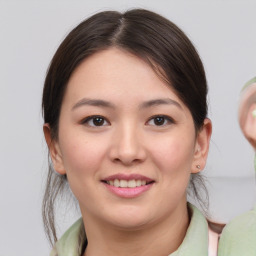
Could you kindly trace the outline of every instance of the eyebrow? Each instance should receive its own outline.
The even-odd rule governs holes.
[[[72,107],[72,111],[73,110],[79,107],[87,105],[92,106],[98,106],[110,108],[114,108],[114,105],[111,103],[107,101],[98,99],[92,99],[84,98],[80,100]]]
[[[156,99],[147,101],[141,104],[140,107],[141,108],[148,108],[153,106],[164,105],[174,105],[181,109],[182,109],[181,105],[176,101],[172,99],[168,98],[159,98],[161,99]]]
[[[72,107],[72,110],[74,110],[82,106],[86,106],[87,105],[91,106],[104,107],[111,108],[115,108],[115,105],[107,101],[99,99],[92,99],[84,98],[80,100]],[[182,109],[181,105],[176,101],[169,98],[161,98],[159,99],[155,99],[144,102],[138,107],[141,108],[147,108],[160,105],[174,105],[181,109]]]

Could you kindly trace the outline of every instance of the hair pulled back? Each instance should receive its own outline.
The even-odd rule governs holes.
[[[44,122],[50,124],[52,140],[58,140],[58,127],[61,105],[70,76],[83,60],[95,53],[111,47],[116,47],[127,51],[146,61],[163,80],[175,91],[178,96],[189,109],[193,118],[196,131],[200,129],[207,115],[207,85],[204,68],[196,49],[187,37],[175,24],[163,17],[150,11],[141,9],[135,9],[122,13],[111,11],[101,12],[92,16],[81,23],[70,32],[61,44],[55,54],[49,66],[44,85],[42,103],[42,107]],[[67,183],[65,174],[64,176],[56,174],[50,163],[49,168],[47,181],[43,203],[43,219],[46,232],[50,241],[52,242],[57,240],[55,225],[55,205],[57,197],[62,191]],[[202,197],[196,188],[195,179],[201,180],[201,176],[196,174],[191,176],[190,186],[195,196],[202,202]],[[202,182],[203,190],[205,187]]]

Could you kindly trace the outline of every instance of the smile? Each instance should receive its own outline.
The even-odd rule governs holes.
[[[148,182],[145,180],[136,180],[134,179],[130,180],[126,180],[120,179],[122,180],[116,179],[112,180],[110,180],[106,181],[106,183],[112,186],[124,188],[133,188],[137,187],[144,186],[147,184],[151,183],[150,182],[146,183]]]
[[[111,193],[113,193],[117,196],[127,198],[133,198],[139,196],[151,188],[155,181],[149,178],[142,175],[134,174],[129,175],[121,174],[117,174],[108,177],[101,181]]]

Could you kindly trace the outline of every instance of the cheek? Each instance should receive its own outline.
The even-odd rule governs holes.
[[[83,175],[85,176],[97,171],[105,152],[105,150],[98,141],[92,140],[87,135],[87,138],[78,135],[76,136],[68,137],[66,136],[61,145],[63,162],[67,175],[76,175],[80,177]]]
[[[160,200],[168,200],[170,203],[170,207],[177,204],[181,199],[186,197],[187,192],[187,187],[189,182],[191,171],[191,167],[193,159],[193,150],[192,143],[187,143],[184,141],[174,139],[172,140],[171,139],[161,143],[158,147],[154,149],[153,156],[154,154],[154,160],[156,164],[159,169],[159,182],[164,185],[161,188],[162,194],[167,195]]]
[[[193,159],[193,142],[187,138],[183,140],[173,137],[175,138],[166,139],[161,141],[155,142],[152,146],[152,154],[154,158],[154,159],[158,164],[158,166],[161,166],[163,171],[170,172],[174,172],[179,171],[179,174],[182,170],[186,171],[190,171],[191,164]]]
[[[86,137],[77,135],[77,136],[68,137],[68,134],[61,145],[63,162],[66,172],[68,181],[71,189],[73,193],[79,202],[83,202],[85,197],[90,202],[91,195],[91,191],[95,190],[94,184],[98,179],[99,170],[100,170],[106,150],[99,141],[96,141],[87,136]]]

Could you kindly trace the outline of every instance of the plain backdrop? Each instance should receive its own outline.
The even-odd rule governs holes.
[[[133,0],[65,1],[4,1],[0,1],[0,163],[1,167],[0,176],[0,256],[37,256],[49,255],[49,247],[43,230],[41,218],[41,203],[47,164],[47,152],[42,133],[41,97],[45,74],[50,60],[60,43],[71,29],[85,18],[99,11],[112,9],[121,11],[135,7],[146,8],[160,13],[178,25],[189,37],[197,48],[205,66],[209,87],[209,116],[213,123],[213,133],[209,158],[205,173],[208,178],[208,187],[210,194],[210,211],[212,220],[226,222],[238,214],[251,208],[255,201],[255,183],[253,163],[254,152],[241,133],[237,120],[237,113],[240,91],[244,83],[256,75],[256,1],[212,0],[195,1],[191,0],[184,1],[178,0],[137,1]],[[62,207],[59,216],[59,235],[79,216],[79,211],[73,211],[71,206]]]

